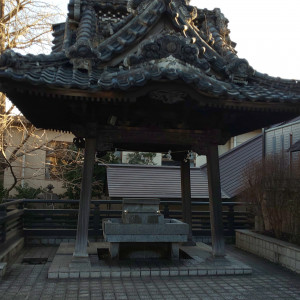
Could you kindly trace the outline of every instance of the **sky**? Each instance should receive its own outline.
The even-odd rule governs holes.
[[[300,79],[300,0],[200,0],[192,0],[190,4],[197,7],[211,9],[218,7],[229,21],[228,27],[231,31],[230,38],[237,44],[236,49],[240,58],[245,58],[255,70],[272,76],[293,79]]]
[[[300,79],[300,0],[200,0],[191,0],[190,5],[212,10],[216,7],[220,8],[222,12],[229,21],[230,36],[232,41],[237,43],[236,49],[240,58],[245,58],[255,70],[272,76],[290,79]],[[68,0],[51,0],[56,4],[66,11]]]

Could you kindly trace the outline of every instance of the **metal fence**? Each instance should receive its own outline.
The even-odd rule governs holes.
[[[23,199],[21,200],[8,200],[0,205],[0,251],[4,248],[9,246],[13,241],[24,235],[26,241],[34,239],[74,239],[76,234],[79,200],[39,200]],[[122,209],[122,200],[91,200],[89,227],[89,239],[98,241],[102,240],[102,220],[106,218],[121,218]],[[223,220],[225,236],[234,236],[234,229],[244,229],[252,227],[253,223],[251,216],[247,211],[245,203],[237,202],[223,202]],[[193,236],[210,236],[210,225],[209,202],[192,201],[192,208]],[[160,208],[163,215],[167,218],[171,218],[182,219],[181,201],[173,201],[161,200]]]

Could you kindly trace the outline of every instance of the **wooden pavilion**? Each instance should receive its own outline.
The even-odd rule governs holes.
[[[85,158],[77,233],[74,257],[87,257],[87,239],[92,172],[95,153],[109,151],[115,148],[138,151],[165,152],[172,151],[172,157],[181,160],[182,195],[184,220],[190,223],[190,194],[189,163],[185,156],[190,150],[207,156],[207,161],[212,233],[213,256],[225,256],[223,235],[218,153],[218,145],[225,143],[230,137],[294,117],[300,113],[300,82],[269,77],[254,70],[246,60],[238,57],[229,36],[228,21],[218,8],[211,11],[190,6],[188,0],[70,0],[68,17],[65,23],[54,25],[54,46],[51,55],[22,55],[8,49],[0,58],[0,88],[20,110],[35,126],[48,129],[71,131],[76,135],[75,144],[85,148]]]

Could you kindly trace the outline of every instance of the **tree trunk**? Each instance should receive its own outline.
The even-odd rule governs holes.
[[[5,25],[0,23],[0,54],[2,54],[5,48]],[[0,21],[4,16],[4,10],[5,4],[5,0],[0,0]]]

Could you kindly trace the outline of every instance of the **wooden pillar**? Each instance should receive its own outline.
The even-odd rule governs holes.
[[[209,195],[210,217],[211,227],[212,249],[212,254],[215,256],[225,256],[224,237],[223,227],[222,212],[221,184],[220,183],[219,159],[218,152],[218,145],[209,145],[207,155],[207,171],[208,179]]]
[[[78,218],[76,238],[75,246],[74,257],[88,257],[87,249],[88,235],[89,218],[90,210],[91,194],[92,184],[92,178],[94,166],[95,159],[96,145],[96,138],[86,138],[85,143],[85,149],[84,162],[82,182],[81,189],[79,209]]]
[[[192,243],[192,216],[191,197],[191,193],[190,172],[190,161],[188,160],[181,160],[181,187],[182,205],[183,217],[183,221],[189,225],[188,243]]]

